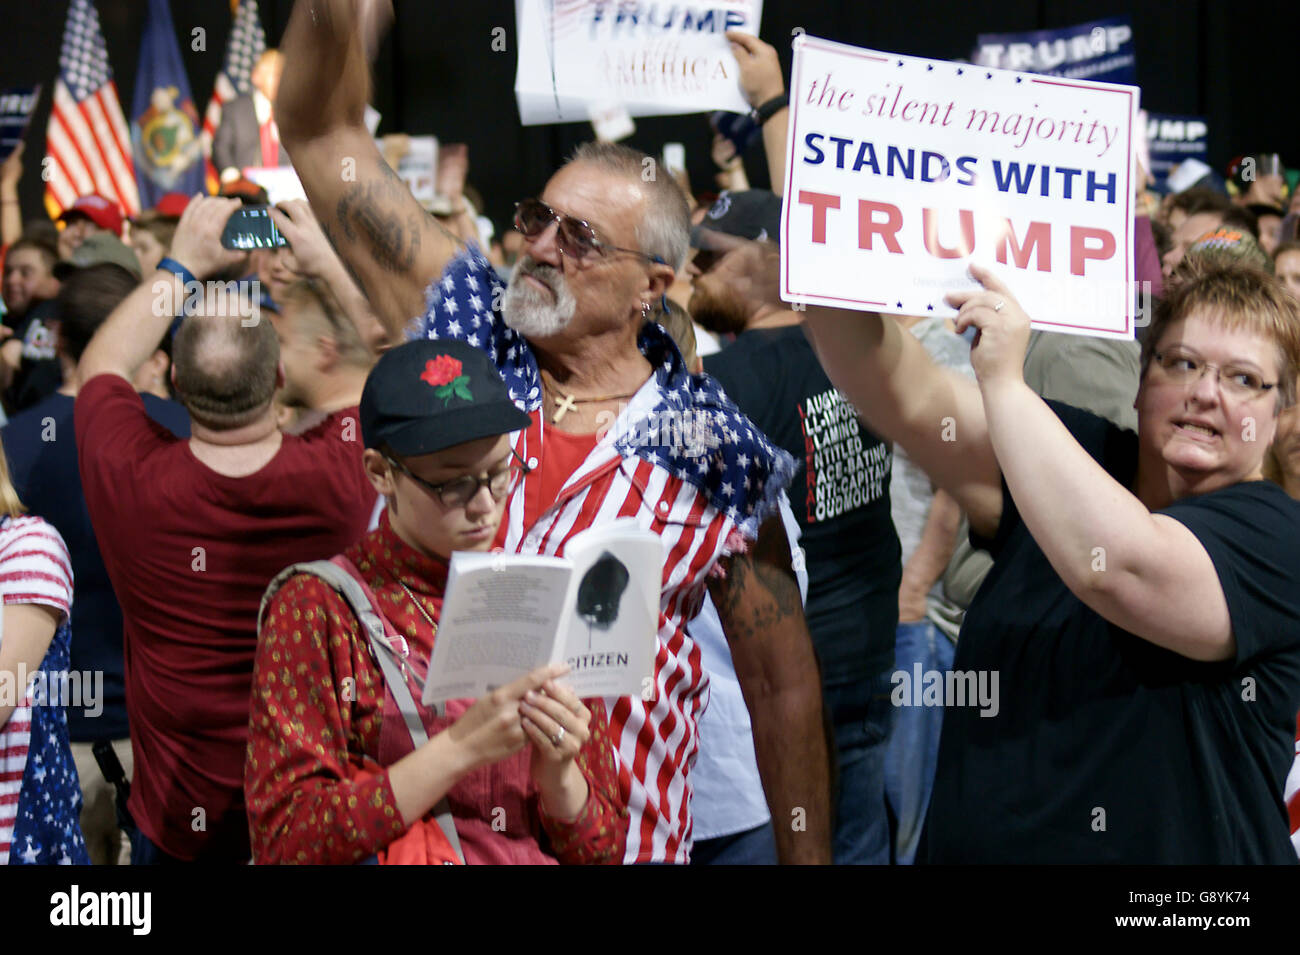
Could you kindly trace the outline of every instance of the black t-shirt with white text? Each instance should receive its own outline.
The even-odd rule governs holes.
[[[62,369],[56,353],[56,334],[54,326],[58,315],[56,303],[51,300],[35,302],[14,327],[14,339],[22,342],[21,365],[14,373],[4,401],[11,415],[33,406],[58,390],[62,384]]]
[[[800,325],[747,331],[721,352],[704,358],[705,370],[717,379],[748,418],[778,445],[793,455],[798,466],[789,490],[790,503],[801,530],[808,575],[806,614],[827,687],[860,682],[893,667],[900,578],[900,547],[891,516],[889,489],[892,455],[890,446],[868,431],[825,374]]]
[[[1296,863],[1282,792],[1293,757],[1296,715],[1300,702],[1300,505],[1269,481],[1250,481],[1180,500],[1159,511],[1189,528],[1211,557],[1227,602],[1237,649],[1235,659],[1217,663],[1196,662],[1111,625],[1069,591],[1025,526],[1005,485],[1000,526],[988,547],[996,561],[965,617],[952,669],[964,682],[997,676],[995,706],[947,706],[925,838],[925,856],[936,863]],[[1138,437],[1078,408],[1048,402],[1075,438],[1123,487],[1132,487],[1137,465]]]

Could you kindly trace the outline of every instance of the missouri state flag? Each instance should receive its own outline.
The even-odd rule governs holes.
[[[192,195],[205,189],[204,164],[199,120],[183,65],[167,0],[149,0],[142,40],[132,108],[131,131],[137,183],[143,207],[151,207],[167,192],[176,192]]]

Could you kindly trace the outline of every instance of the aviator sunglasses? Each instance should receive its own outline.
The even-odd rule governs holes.
[[[588,223],[575,217],[558,213],[540,199],[530,198],[516,203],[515,227],[526,239],[537,239],[553,221],[558,223],[557,244],[562,254],[577,260],[582,260],[594,254],[606,254],[610,252],[622,252],[640,257],[656,264],[666,264],[660,256],[612,245],[599,240],[593,227]]]

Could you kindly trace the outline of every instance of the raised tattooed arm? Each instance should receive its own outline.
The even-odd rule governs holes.
[[[709,588],[731,650],[737,676],[751,716],[757,761],[773,823],[779,860],[783,863],[829,864],[831,860],[831,806],[829,753],[823,717],[820,677],[794,571],[786,532],[779,517],[766,520],[751,551],[725,559],[726,577],[710,581]]]
[[[369,59],[393,16],[388,0],[297,0],[283,42],[284,68],[274,111],[282,139],[323,230],[382,321],[391,342],[399,341],[406,323],[423,311],[424,291],[459,248],[456,239],[438,226],[383,158],[363,122],[370,89]]]

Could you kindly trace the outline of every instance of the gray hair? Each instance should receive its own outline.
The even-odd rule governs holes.
[[[646,213],[635,230],[640,251],[659,257],[678,272],[683,268],[689,251],[690,213],[687,198],[678,184],[655,159],[631,147],[605,142],[587,142],[578,146],[566,165],[577,162],[588,163],[610,172],[642,183],[647,195]]]

